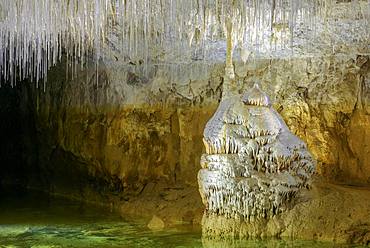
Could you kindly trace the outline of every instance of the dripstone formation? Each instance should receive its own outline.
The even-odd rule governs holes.
[[[214,215],[229,219],[233,218],[250,222],[262,219],[268,219],[286,210],[292,199],[296,196],[300,189],[309,187],[311,176],[315,169],[315,163],[307,149],[306,144],[293,134],[289,130],[282,118],[271,106],[270,98],[256,84],[241,97],[235,96],[222,101],[217,111],[207,124],[204,133],[204,143],[207,153],[202,155],[201,162],[202,169],[198,173],[199,190],[206,209],[205,215]]]

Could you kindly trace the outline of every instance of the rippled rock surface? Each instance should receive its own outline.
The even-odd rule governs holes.
[[[241,97],[233,97],[223,101],[214,115],[207,124],[204,133],[204,143],[207,153],[202,155],[201,164],[202,168],[198,175],[199,188],[203,202],[206,207],[206,215],[215,215],[250,222],[258,220],[271,218],[287,209],[292,200],[301,189],[310,187],[310,179],[315,169],[315,163],[304,142],[290,132],[280,115],[272,108],[269,97],[256,84]]]

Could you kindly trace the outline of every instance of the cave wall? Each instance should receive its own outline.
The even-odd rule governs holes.
[[[199,159],[203,151],[202,134],[205,125],[216,109],[221,96],[223,68],[222,64],[213,65],[208,76],[194,74],[184,75],[181,80],[171,80],[165,72],[157,70],[153,79],[144,79],[132,72],[127,73],[112,65],[100,65],[98,73],[94,69],[78,71],[73,78],[65,74],[65,64],[61,64],[50,71],[45,92],[41,89],[23,89],[30,97],[29,112],[34,113],[38,147],[37,156],[37,174],[28,179],[29,185],[77,198],[97,200],[103,195],[120,195],[131,192],[141,192],[148,183],[154,181],[165,181],[171,184],[197,185],[196,175],[199,168]],[[305,141],[318,162],[318,175],[330,181],[351,184],[370,184],[370,163],[367,158],[370,153],[370,102],[369,57],[360,55],[317,58],[299,58],[287,60],[260,60],[234,64],[240,93],[246,88],[251,87],[255,81],[260,81],[263,89],[270,95],[275,107],[285,119],[291,130]]]
[[[22,165],[19,159],[21,151],[21,138],[19,133],[20,127],[19,113],[18,106],[19,99],[17,95],[13,89],[9,85],[0,87],[0,130],[1,128],[0,137],[0,163],[3,169],[6,165],[5,169],[0,170],[0,188],[11,181],[15,184],[21,183],[22,179],[16,174],[20,170]]]
[[[370,101],[369,56],[360,56],[348,57],[344,56],[306,59],[300,59],[285,61],[264,62],[247,70],[243,67],[237,68],[238,75],[243,77],[244,85],[248,85],[256,78],[262,80],[264,87],[269,94],[275,98],[274,105],[283,117],[292,131],[307,142],[309,148],[318,162],[318,174],[331,181],[353,184],[370,184],[370,164],[367,158],[370,153],[370,135],[369,131],[370,119]]]
[[[32,177],[30,175],[37,172],[33,170],[38,158],[37,153],[37,138],[34,119],[35,115],[32,111],[32,100],[28,96],[30,84],[23,82],[17,85],[2,84],[0,88],[0,174],[0,187],[5,190],[12,189],[21,189],[25,187],[29,184],[28,179]]]
[[[137,105],[123,101],[118,103],[121,92],[115,92],[114,85],[109,81],[106,68],[102,67],[98,75],[100,84],[96,84],[95,70],[82,70],[77,73],[78,77],[66,77],[66,67],[63,63],[50,71],[46,91],[25,84],[15,91],[20,101],[19,119],[32,115],[35,128],[24,134],[23,140],[25,148],[24,153],[34,158],[27,164],[28,171],[23,173],[25,185],[30,188],[39,189],[73,198],[97,202],[110,197],[122,198],[122,195],[139,193],[151,181],[165,181],[171,184],[187,184],[196,185],[195,175],[198,168],[198,150],[202,151],[201,141],[194,144],[193,140],[202,140],[202,129],[217,106],[213,104],[205,108],[198,106],[189,106],[178,98],[174,99],[180,103],[141,103]],[[23,129],[30,129],[28,124]]]

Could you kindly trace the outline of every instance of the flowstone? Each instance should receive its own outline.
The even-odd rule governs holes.
[[[204,143],[207,153],[202,155],[201,162],[202,169],[198,173],[199,188],[203,203],[206,207],[205,216],[217,216],[223,219],[235,219],[240,222],[251,223],[260,220],[269,219],[288,209],[289,205],[300,190],[310,186],[310,179],[315,169],[315,162],[308,151],[305,143],[290,132],[282,118],[271,106],[271,102],[268,96],[255,84],[253,88],[246,92],[242,97],[236,96],[223,100],[216,112],[207,124],[204,133]]]

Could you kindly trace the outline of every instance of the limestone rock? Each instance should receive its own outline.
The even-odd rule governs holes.
[[[155,231],[159,231],[164,229],[165,225],[164,221],[158,217],[154,215],[151,220],[148,224],[147,227],[152,230]]]
[[[366,188],[349,186],[341,186],[329,184],[318,181],[314,183],[311,191],[303,191],[301,195],[297,198],[297,204],[291,209],[269,220],[261,220],[250,223],[226,218],[224,216],[214,215],[210,216],[205,213],[202,222],[203,237],[213,239],[219,237],[225,240],[234,240],[235,237],[246,238],[260,238],[271,237],[291,239],[314,240],[327,241],[339,243],[356,243],[366,245],[370,245],[370,189]],[[215,226],[221,226],[224,228],[215,228]]]
[[[199,157],[205,152],[202,141],[204,127],[216,109],[220,98],[225,64],[213,64],[205,77],[190,72],[182,73],[180,79],[173,80],[164,72],[157,72],[148,84],[128,85],[126,76],[119,65],[112,63],[105,66],[99,66],[99,85],[96,84],[95,66],[76,74],[80,77],[66,78],[65,64],[58,65],[49,72],[45,91],[34,89],[31,84],[20,84],[21,112],[11,109],[13,114],[22,121],[20,125],[5,112],[0,119],[7,119],[14,128],[14,135],[4,134],[12,139],[3,146],[2,165],[12,165],[3,169],[3,173],[14,171],[15,164],[3,160],[9,158],[9,148],[12,152],[21,149],[13,149],[15,142],[25,145],[23,151],[28,160],[18,166],[17,174],[30,188],[53,189],[55,193],[88,201],[101,203],[115,201],[116,206],[125,206],[123,213],[139,211],[143,217],[144,211],[136,207],[146,202],[139,190],[148,182],[163,180],[175,183],[186,182],[194,188],[197,184],[197,173],[199,169]],[[294,134],[306,142],[313,156],[317,161],[317,174],[328,180],[350,184],[368,184],[370,180],[369,142],[370,138],[370,61],[367,51],[366,55],[347,54],[343,56],[327,56],[308,58],[249,60],[244,64],[235,60],[236,78],[241,93],[252,86],[255,81],[261,82],[261,87],[270,97],[274,107]],[[173,216],[181,220],[182,216],[177,214],[179,207],[185,212],[202,206],[198,191],[189,197],[188,202],[181,205],[177,202],[173,204]],[[154,211],[156,204],[145,207],[145,214],[165,216]],[[129,204],[133,201],[126,201],[127,196],[139,198],[141,204]],[[154,80],[159,81],[157,90],[153,89]]]
[[[204,131],[204,144],[207,152],[202,157],[201,163],[202,167],[198,175],[199,189],[208,214],[222,215],[226,217],[249,222],[261,219],[271,218],[287,209],[292,198],[299,193],[300,189],[309,187],[310,179],[315,169],[315,163],[308,151],[305,143],[290,132],[288,128],[278,113],[272,108],[270,98],[256,85],[245,93],[242,98],[238,96],[224,100],[220,105],[214,116],[208,122]],[[215,224],[215,229],[224,227]]]

